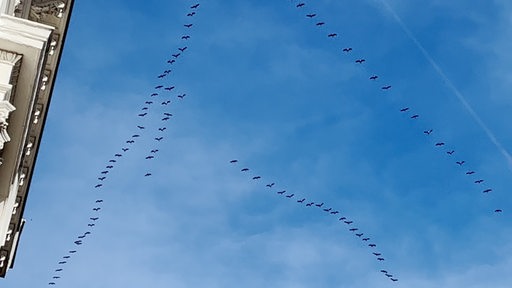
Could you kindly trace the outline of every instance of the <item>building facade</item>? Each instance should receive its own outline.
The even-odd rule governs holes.
[[[57,71],[70,16],[74,0],[0,0],[0,277],[5,277],[7,270],[13,266],[19,239],[24,224],[23,213],[32,176],[35,162]]]

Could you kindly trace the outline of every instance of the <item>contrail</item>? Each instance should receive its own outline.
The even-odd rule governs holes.
[[[487,126],[475,111],[462,94],[446,75],[430,54],[408,28],[392,7],[388,4],[386,0],[380,0],[380,1],[398,23],[402,29],[413,42],[448,87],[458,99],[471,116],[484,131],[493,144],[494,144],[505,158],[509,166],[509,168],[512,172],[512,156],[498,140],[492,131]]]

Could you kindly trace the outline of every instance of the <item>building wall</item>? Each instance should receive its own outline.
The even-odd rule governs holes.
[[[0,0],[0,194],[0,277],[5,277],[7,269],[13,267],[18,242],[24,223],[22,216],[25,205],[50,99],[72,6],[73,0]]]

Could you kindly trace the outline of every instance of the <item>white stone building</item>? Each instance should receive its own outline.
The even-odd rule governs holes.
[[[25,221],[22,217],[48,107],[72,8],[74,0],[0,0],[0,277],[5,277],[7,270],[13,267],[18,241]]]

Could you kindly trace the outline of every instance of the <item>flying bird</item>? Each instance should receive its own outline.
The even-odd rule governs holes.
[[[104,185],[100,184],[98,184],[93,187],[97,188],[101,187]]]
[[[100,207],[96,207],[91,210],[98,211],[102,209]]]
[[[175,88],[175,86],[172,86],[164,88],[164,90],[170,91]]]
[[[67,255],[62,257],[64,258],[62,259],[68,259],[72,256]]]
[[[182,54],[180,53],[175,53],[177,54],[173,54],[171,55],[175,58],[177,58]]]
[[[377,260],[382,261],[386,260],[385,259],[380,257],[378,258],[377,259]]]
[[[113,156],[118,157],[122,157],[122,155],[120,154],[116,154]]]
[[[431,129],[429,130],[422,131],[425,133],[423,134],[430,135],[433,131],[433,129]]]
[[[302,2],[298,4],[295,6],[298,8],[305,6],[305,3]]]
[[[70,253],[72,254],[78,252],[75,250],[71,250],[67,252]]]
[[[365,234],[363,233],[356,233],[355,235],[359,237],[363,236]]]
[[[482,179],[481,179],[479,180],[474,181],[474,183],[479,184],[485,181]]]
[[[88,227],[92,227],[96,225],[94,223],[90,223],[89,222]]]
[[[145,157],[145,159],[153,159],[154,157],[155,156],[150,156],[152,155]]]
[[[167,63],[171,64],[175,63],[175,60],[174,59],[170,59],[166,61],[168,62]]]
[[[458,161],[455,163],[461,166],[466,162],[464,161]]]
[[[100,218],[98,217],[90,217],[92,218],[88,218],[93,221],[96,221]]]
[[[361,64],[367,60],[363,59],[357,59],[355,62],[359,64]]]
[[[261,179],[261,176],[255,176],[251,179],[256,180]]]
[[[147,115],[147,112],[143,113],[137,115],[140,117],[143,117]]]
[[[364,241],[367,241],[371,239],[368,237],[366,238],[361,239]]]
[[[316,207],[322,207],[324,204],[324,202],[323,202],[319,204],[315,204]]]
[[[163,85],[159,85],[154,87],[156,88],[154,89],[159,89],[163,88]],[[156,95],[155,94],[155,96],[156,96]]]
[[[376,256],[380,256],[383,254],[374,252],[372,253]]]
[[[99,177],[98,180],[102,181],[106,179],[106,177]]]
[[[291,198],[295,195],[293,194],[289,194],[291,195],[287,195],[284,197]]]
[[[306,17],[311,18],[315,17],[317,15],[315,14],[307,14]]]
[[[146,101],[145,104],[151,105],[152,103],[153,105],[153,101]]]
[[[333,209],[331,208],[326,208],[324,209],[323,210],[323,211],[328,212],[329,212]]]
[[[330,214],[334,215],[339,214],[339,211],[334,211],[330,212]]]
[[[163,105],[167,105],[171,103],[171,101],[169,100],[165,101],[164,101],[160,104]]]
[[[157,141],[160,141],[164,138],[162,137],[153,138]]]
[[[390,278],[390,280],[392,280],[394,282],[398,281],[398,279],[394,278]]]
[[[381,89],[386,90],[390,89],[392,86],[390,85],[385,86],[381,87]]]
[[[349,225],[353,223],[353,221],[345,221],[343,222]]]
[[[183,94],[176,96],[181,99],[183,99],[186,95],[187,94]]]
[[[130,149],[128,148],[124,147],[126,148],[122,148],[123,153],[124,152],[126,152]]]
[[[190,36],[188,35],[184,35],[180,38],[186,40],[190,39]]]
[[[375,80],[379,77],[376,75],[371,76],[369,79],[371,80]],[[402,112],[404,112],[403,110]]]
[[[265,186],[270,188],[274,186],[275,185],[274,181],[273,183],[268,184]]]
[[[453,155],[455,151],[456,150],[453,150],[445,152],[450,155]]]
[[[374,243],[367,245],[370,247],[376,247],[376,244],[372,244]]]
[[[492,189],[487,189],[482,192],[484,193],[488,193],[492,191]]]
[[[354,232],[360,229],[356,228],[350,228],[349,231]]]
[[[164,116],[170,116],[168,117],[174,116],[170,113],[165,112],[164,114],[163,112]]]
[[[325,22],[320,22],[316,23],[316,26],[321,26],[325,24]]]
[[[157,93],[153,93],[149,96],[154,97],[160,95]],[[161,87],[157,89],[163,88]],[[151,101],[151,103],[152,103],[152,102]]]
[[[243,172],[249,171],[249,168],[244,168],[240,170]]]
[[[155,153],[159,151],[158,149],[154,149],[149,152],[151,153]]]
[[[143,176],[146,177],[153,175],[150,173],[147,173]]]
[[[193,26],[193,24],[184,24],[184,27],[189,28]]]
[[[307,199],[304,198],[300,200],[297,200],[298,203],[302,203]]]
[[[159,74],[157,78],[161,78],[160,79],[165,77],[166,76],[168,75],[166,74],[160,74],[160,76]]]
[[[170,117],[165,117],[160,120],[162,121],[166,121],[170,119]]]
[[[101,203],[104,201],[101,199],[99,199],[94,202],[96,203]]]
[[[194,5],[193,5],[189,8],[193,9],[197,9],[200,5],[199,3]]]
[[[51,285],[55,285],[57,283],[53,282],[49,282],[48,284]]]
[[[343,48],[343,50],[341,51],[345,52],[349,52],[353,50],[351,47],[347,47],[349,48]]]
[[[337,34],[335,33],[332,33],[328,34],[329,39],[330,38],[333,38],[337,36]]]
[[[188,13],[187,16],[190,17],[195,15],[197,13],[195,12],[191,12],[193,13]]]
[[[78,240],[73,242],[77,245],[82,245],[83,244],[81,240]]]
[[[418,116],[420,115],[416,114],[412,116],[411,115],[411,119],[416,119],[420,117]]]
[[[388,273],[388,271],[384,270],[380,270],[380,272],[384,273]]]
[[[231,163],[236,163],[239,161],[235,159],[234,159],[229,162]]]
[[[311,202],[306,204],[307,207],[312,207],[310,206],[314,205],[314,202]]]
[[[287,191],[285,190],[281,191],[278,192],[276,193],[281,195],[285,193]]]
[[[158,128],[158,130],[163,132],[163,131],[167,129],[166,127],[160,127],[162,128]]]
[[[386,273],[385,276],[389,277],[393,277],[393,275]]]
[[[102,170],[101,174],[107,174],[110,172],[107,170],[103,171]]]
[[[62,277],[58,276],[53,276],[52,279],[59,279]]]
[[[476,173],[473,171],[469,171],[465,173],[467,174],[465,175],[471,175]]]
[[[135,143],[135,141],[133,140],[127,140],[126,143],[131,144]]]
[[[109,165],[105,167],[108,169],[111,169],[115,166]]]
[[[436,146],[443,146],[446,144],[443,142],[439,142],[434,145]]]
[[[179,51],[183,52],[189,47],[185,46],[181,48],[178,48]]]
[[[504,212],[500,209],[497,209],[493,212],[499,213]]]
[[[409,110],[411,108],[408,107],[404,107],[406,108],[403,108],[399,111],[401,112],[405,112]]]
[[[143,126],[137,125],[137,128],[143,130],[141,129],[145,129],[145,127]]]
[[[55,269],[55,272],[60,272],[64,270],[60,268],[59,269]]]

